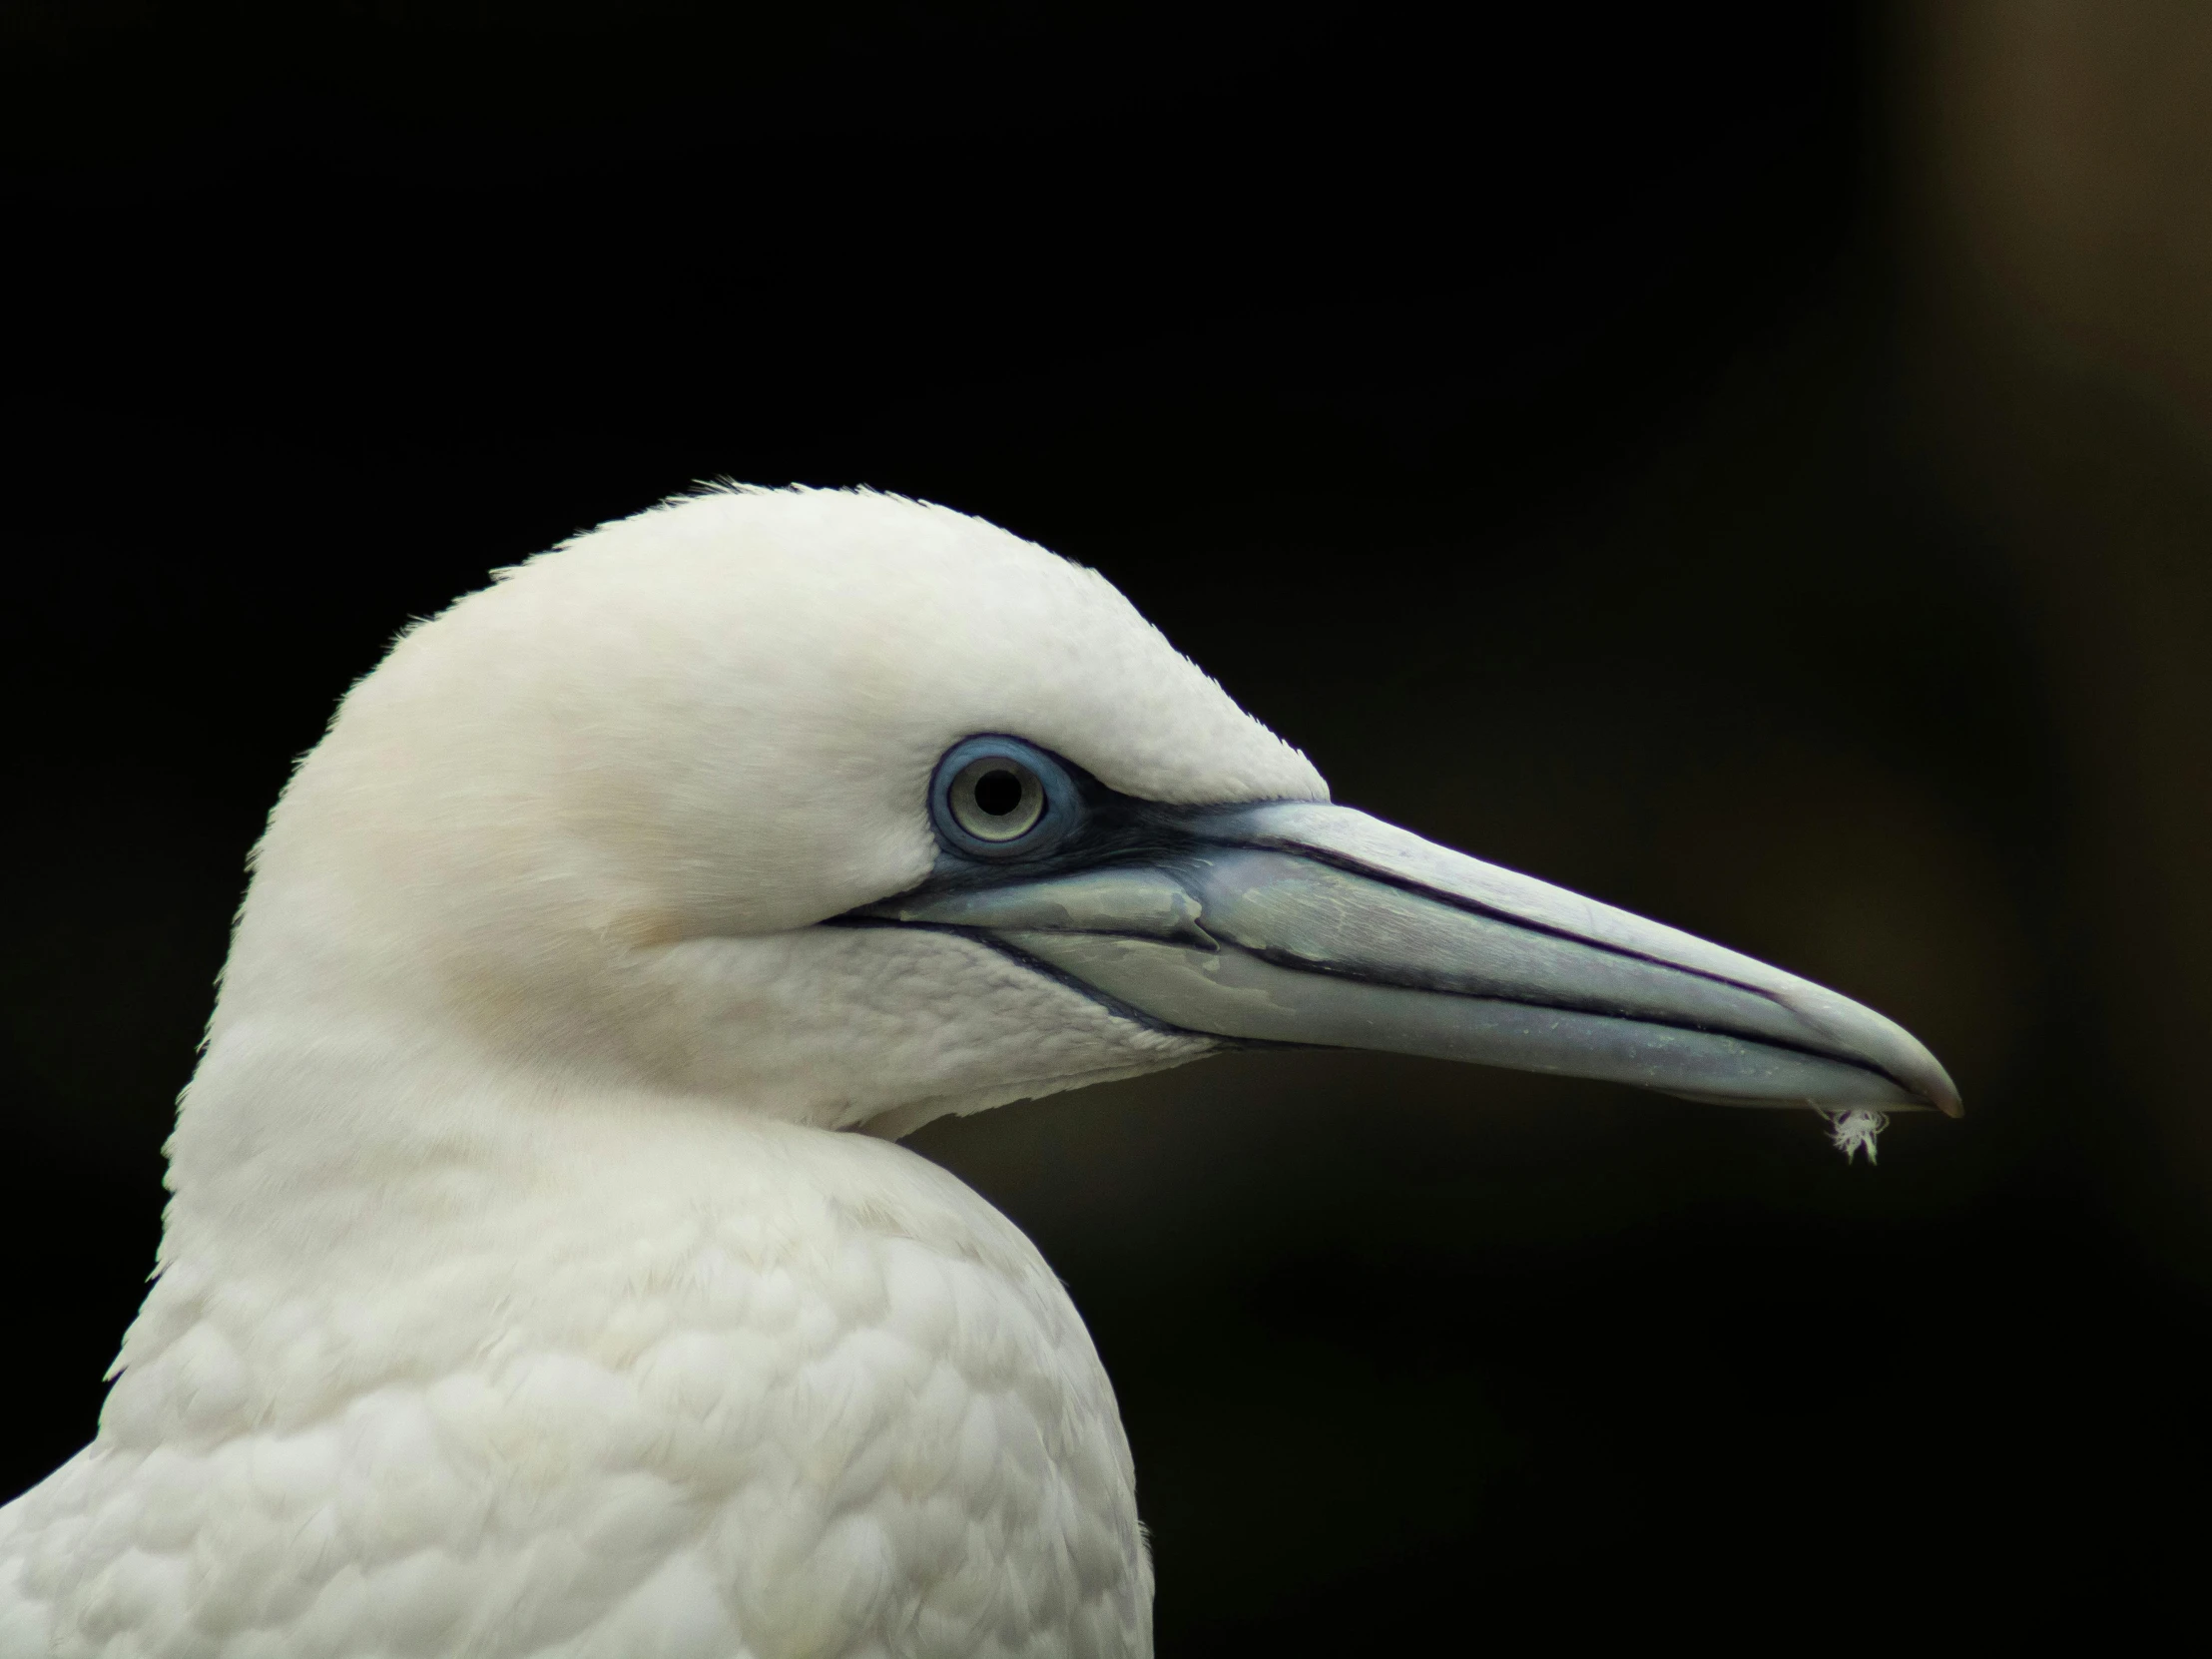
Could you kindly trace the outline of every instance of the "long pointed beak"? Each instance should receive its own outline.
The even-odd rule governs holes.
[[[1130,1010],[1173,1027],[1230,1038],[1398,1052],[1626,1083],[1726,1104],[1962,1111],[1957,1089],[1933,1054],[1894,1022],[1836,993],[1699,938],[1450,850],[1349,808],[1294,802],[1224,810],[1190,820],[1185,841],[1135,859],[1008,884],[919,893],[869,908],[877,918],[972,930]]]

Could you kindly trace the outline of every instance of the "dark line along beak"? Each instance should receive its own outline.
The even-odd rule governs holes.
[[[1181,840],[1147,857],[1023,880],[916,893],[857,912],[871,918],[970,930],[1168,1026],[1230,1038],[1390,1051],[1620,1082],[1729,1104],[1962,1111],[1956,1088],[1933,1054],[1894,1022],[1831,991],[1680,931],[1452,851],[1349,808],[1290,802],[1191,816]]]

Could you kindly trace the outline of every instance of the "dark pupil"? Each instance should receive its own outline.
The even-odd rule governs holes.
[[[994,817],[1006,816],[1020,805],[1023,793],[1021,780],[1009,770],[994,770],[983,775],[974,785],[974,801],[983,812]]]

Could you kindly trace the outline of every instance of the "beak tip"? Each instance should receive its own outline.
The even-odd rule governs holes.
[[[1963,1117],[1963,1104],[1959,1092],[1946,1071],[1931,1057],[1930,1063],[1925,1073],[1913,1080],[1926,1102],[1946,1117],[1955,1120]]]

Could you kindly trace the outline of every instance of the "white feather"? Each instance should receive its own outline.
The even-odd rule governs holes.
[[[933,857],[922,788],[937,755],[970,732],[1017,731],[1130,794],[1172,802],[1327,798],[1321,778],[1147,626],[1102,579],[970,517],[881,494],[727,490],[698,495],[582,536],[410,632],[350,695],[271,818],[209,1035],[174,1136],[160,1276],[126,1340],[95,1443],[0,1514],[0,1655],[1002,1655],[1148,1653],[1151,1584],[1113,1392],[1071,1304],[1030,1244],[970,1191],[876,1131],[1196,1058],[1208,1043],[1150,1029],[958,937],[813,924],[919,880]]]

